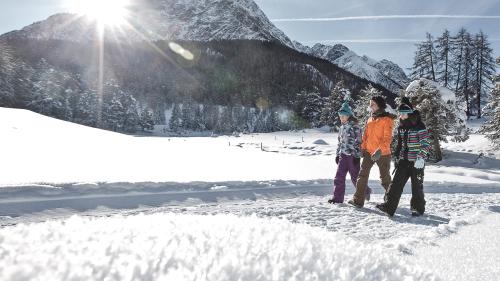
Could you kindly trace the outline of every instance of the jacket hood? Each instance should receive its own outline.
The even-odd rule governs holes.
[[[372,113],[372,117],[375,119],[384,117],[388,117],[394,120],[395,119],[397,119],[397,116],[384,110],[385,111],[380,111],[379,109],[379,111]]]

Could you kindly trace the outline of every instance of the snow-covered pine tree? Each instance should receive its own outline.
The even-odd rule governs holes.
[[[495,85],[491,92],[489,97],[489,101],[484,109],[484,114],[488,119],[485,123],[481,128],[479,132],[484,133],[488,139],[492,142],[495,148],[500,148],[500,75],[495,75],[494,79],[495,81]],[[500,57],[496,58],[496,62],[500,67]]]
[[[465,111],[468,118],[471,114],[470,105],[470,98],[473,92],[470,90],[471,83],[474,79],[474,75],[473,68],[474,64],[473,55],[474,50],[470,33],[463,28],[452,38],[451,50],[453,55],[453,64],[455,83],[455,92],[458,97],[465,102]]]
[[[215,130],[218,122],[219,117],[219,113],[218,108],[214,105],[210,103],[204,105],[202,115],[203,115],[204,125],[205,129],[211,131]]]
[[[181,119],[182,115],[180,107],[178,103],[175,103],[173,106],[171,117],[169,121],[169,127],[171,131],[175,132],[179,132],[182,126],[182,122]]]
[[[194,105],[194,112],[193,129],[198,131],[202,131],[206,129],[205,122],[203,114],[203,109],[201,105],[197,104]]]
[[[312,127],[316,127],[320,125],[320,119],[323,106],[323,99],[318,92],[309,93],[305,91],[301,91],[296,97],[296,101],[294,103],[294,110],[298,116],[307,121]]]
[[[255,121],[254,132],[266,132],[266,120],[265,111],[259,108],[258,108],[252,113],[254,114],[254,118],[253,118]]]
[[[435,69],[436,55],[434,47],[434,41],[432,36],[430,33],[426,33],[426,41],[423,42],[416,45],[417,49],[415,53],[414,61],[413,65],[411,69],[412,71],[410,75],[413,79],[417,79],[422,77],[430,79],[436,82],[436,73]]]
[[[97,97],[94,91],[90,90],[86,90],[78,94],[76,105],[73,111],[73,121],[80,124],[93,127],[97,126]]]
[[[155,125],[153,117],[153,110],[149,108],[145,108],[141,111],[140,120],[140,126],[144,132],[144,130],[153,130]]]
[[[193,102],[190,100],[185,100],[182,105],[181,116],[181,127],[186,130],[193,130],[193,119],[194,121]]]
[[[232,127],[232,107],[222,107],[221,110],[219,121],[216,127],[216,131],[219,133],[226,133],[231,131]]]
[[[130,93],[120,90],[119,95],[120,101],[123,107],[124,113],[123,111],[122,130],[125,132],[132,133],[137,131],[139,126],[140,121],[140,117],[138,111],[138,102]]]
[[[460,116],[460,110],[453,101],[444,102],[438,85],[435,82],[422,78],[411,83],[407,90],[406,95],[417,110],[419,110],[423,121],[426,125],[430,136],[432,148],[431,153],[431,160],[438,162],[442,160],[442,153],[440,143],[442,141],[447,142],[447,136],[452,136],[455,141],[465,141],[468,137],[469,132],[464,121]]]
[[[335,86],[332,90],[331,94],[325,99],[320,118],[320,125],[325,125],[331,127],[333,131],[337,131],[340,126],[340,120],[337,114],[341,107],[344,101],[352,103],[351,94],[349,90],[345,88],[343,81],[341,79]]]
[[[12,49],[5,44],[0,41],[0,106],[5,107],[11,107],[15,105],[14,96],[15,91],[12,85],[12,81],[14,76],[16,63],[12,54]]]
[[[241,105],[237,105],[232,108],[232,127],[231,131],[240,132],[242,132],[244,130],[245,120],[246,116],[243,115],[243,108]]]
[[[357,101],[354,102],[354,109],[353,111],[355,116],[358,118],[360,126],[364,127],[365,126],[368,119],[370,117],[369,108],[371,98],[375,96],[381,95],[381,92],[370,84],[364,89],[361,92],[359,96]]]
[[[482,97],[487,95],[487,94],[491,89],[491,82],[495,73],[495,61],[493,57],[493,51],[486,35],[481,31],[476,36],[474,41],[475,51],[475,72],[476,78],[474,83],[475,93],[475,98],[477,114],[477,118],[481,118],[482,112],[481,113],[482,103]]]
[[[281,124],[277,110],[274,108],[270,108],[269,110],[268,121],[267,119],[268,127],[270,132],[278,131],[282,130],[281,125]]]
[[[244,121],[245,119],[243,130],[243,132],[248,133],[253,133],[255,128],[255,123],[253,111],[255,110],[255,108],[245,107],[243,111],[243,116],[245,116]]]
[[[54,72],[51,66],[47,62],[43,57],[35,66],[35,73],[32,79],[33,83],[32,85],[31,96],[27,104],[28,109],[44,115],[55,117],[53,113],[55,109],[56,105],[56,101],[55,94],[61,92],[61,88],[59,83],[54,79]]]
[[[451,56],[450,55],[450,49],[451,39],[449,31],[445,30],[436,40],[436,45],[435,47],[437,63],[436,62],[437,74],[437,79],[444,87],[448,87],[450,84],[452,76],[452,69],[450,63]]]
[[[124,114],[125,110],[120,100],[120,93],[113,92],[105,95],[103,100],[102,117],[102,126],[107,129],[114,131],[123,131],[123,124]]]

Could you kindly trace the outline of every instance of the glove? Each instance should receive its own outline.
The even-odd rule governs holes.
[[[355,165],[359,165],[360,161],[360,158],[354,157],[353,161]]]
[[[425,160],[419,157],[418,157],[414,165],[415,168],[418,169],[423,169],[425,164]]]
[[[336,156],[335,161],[338,166],[339,163],[339,156]]]
[[[371,159],[373,162],[377,162],[380,158],[381,157],[381,153],[382,153],[380,149],[379,148],[376,152],[371,155]]]

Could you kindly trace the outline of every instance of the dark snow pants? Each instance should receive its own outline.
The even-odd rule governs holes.
[[[396,168],[395,174],[393,179],[386,194],[386,200],[385,204],[390,215],[394,215],[397,208],[405,185],[411,177],[412,194],[411,203],[410,201],[411,208],[422,214],[424,213],[426,202],[424,198],[423,184],[424,176],[424,169],[418,169],[414,168],[414,162],[406,160],[400,160]]]

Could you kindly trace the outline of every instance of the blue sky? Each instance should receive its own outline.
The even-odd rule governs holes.
[[[437,36],[446,28],[453,33],[463,26],[471,32],[482,30],[490,37],[495,55],[500,56],[500,1],[493,0],[357,0],[255,0],[270,19],[292,39],[311,45],[317,42],[333,44],[340,42],[360,54],[365,54],[376,59],[388,58],[405,68],[411,66],[415,42],[424,38],[426,30]],[[0,0],[0,33],[4,33],[15,29],[19,29],[36,21],[42,20],[55,13],[65,11],[63,0]],[[441,15],[430,18],[429,15]]]

